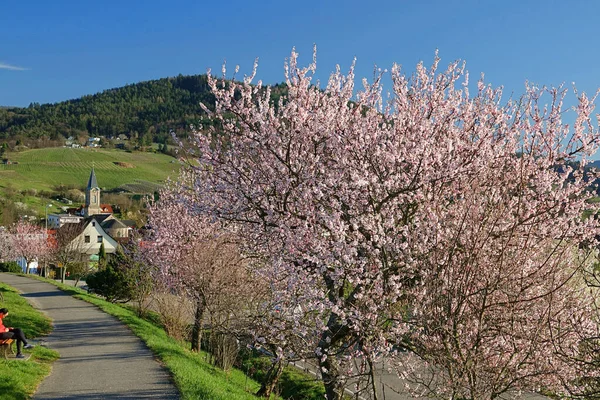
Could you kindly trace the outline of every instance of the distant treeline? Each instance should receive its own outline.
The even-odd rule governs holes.
[[[190,126],[210,125],[212,123],[202,111],[199,103],[207,104],[211,109],[214,105],[214,98],[209,90],[206,75],[180,76],[137,83],[72,100],[51,104],[32,103],[26,108],[9,107],[0,109],[0,141],[5,142],[17,140],[29,143],[33,142],[58,143],[69,137],[78,138],[90,136],[116,137],[121,134],[141,142],[168,143],[171,130],[183,136]],[[286,90],[285,84],[274,85],[271,92],[275,102]]]

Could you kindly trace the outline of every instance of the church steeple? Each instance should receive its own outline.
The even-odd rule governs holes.
[[[88,181],[87,190],[89,190],[93,188],[98,188],[97,180],[96,177],[94,167],[92,167],[91,173]]]
[[[94,168],[93,166],[91,172],[86,190],[84,212],[84,216],[88,216],[102,213],[101,212],[100,203],[100,189],[98,186]]]

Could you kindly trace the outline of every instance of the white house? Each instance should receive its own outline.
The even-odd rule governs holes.
[[[76,249],[80,252],[90,255],[98,253],[102,244],[104,244],[105,252],[108,254],[115,253],[119,244],[103,230],[99,222],[93,217],[88,218],[84,223],[85,224],[82,232],[72,241],[70,245],[74,249]]]
[[[100,144],[100,138],[98,137],[89,137],[88,140],[88,144],[87,142],[88,147],[101,147]]]

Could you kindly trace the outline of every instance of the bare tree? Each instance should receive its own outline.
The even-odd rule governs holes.
[[[150,307],[155,286],[153,275],[154,269],[152,265],[146,262],[142,254],[143,250],[142,244],[140,238],[134,235],[130,237],[129,241],[121,245],[122,253],[120,268],[125,275],[130,289],[132,300],[136,305],[138,315],[143,316]]]
[[[75,269],[77,264],[87,263],[88,255],[80,249],[74,241],[76,237],[82,233],[83,229],[83,224],[76,224],[70,223],[64,225],[55,231],[52,237],[53,249],[51,258],[61,269],[61,282],[64,282],[67,268],[70,266]]]

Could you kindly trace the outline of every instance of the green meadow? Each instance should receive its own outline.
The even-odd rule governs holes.
[[[176,176],[180,165],[175,159],[167,155],[157,153],[137,152],[128,152],[120,150],[115,150],[76,148],[47,148],[30,150],[14,153],[9,153],[7,158],[18,164],[0,165],[0,191],[10,188],[20,191],[30,189],[51,191],[60,184],[83,189],[87,183],[92,165],[95,169],[98,183],[102,190],[114,189],[120,187],[133,192],[152,192],[154,188],[162,183],[170,176]]]
[[[98,184],[104,193],[118,188],[132,194],[147,194],[155,192],[170,177],[176,178],[181,164],[175,159],[165,154],[144,152],[129,152],[121,150],[74,148],[44,148],[6,154],[8,159],[15,164],[0,164],[0,198],[9,198],[27,208],[26,214],[32,213],[39,217],[44,215],[44,209],[47,204],[51,204],[50,212],[55,212],[68,204],[49,198],[50,193],[60,186],[82,190],[86,187],[92,166],[95,170]]]

